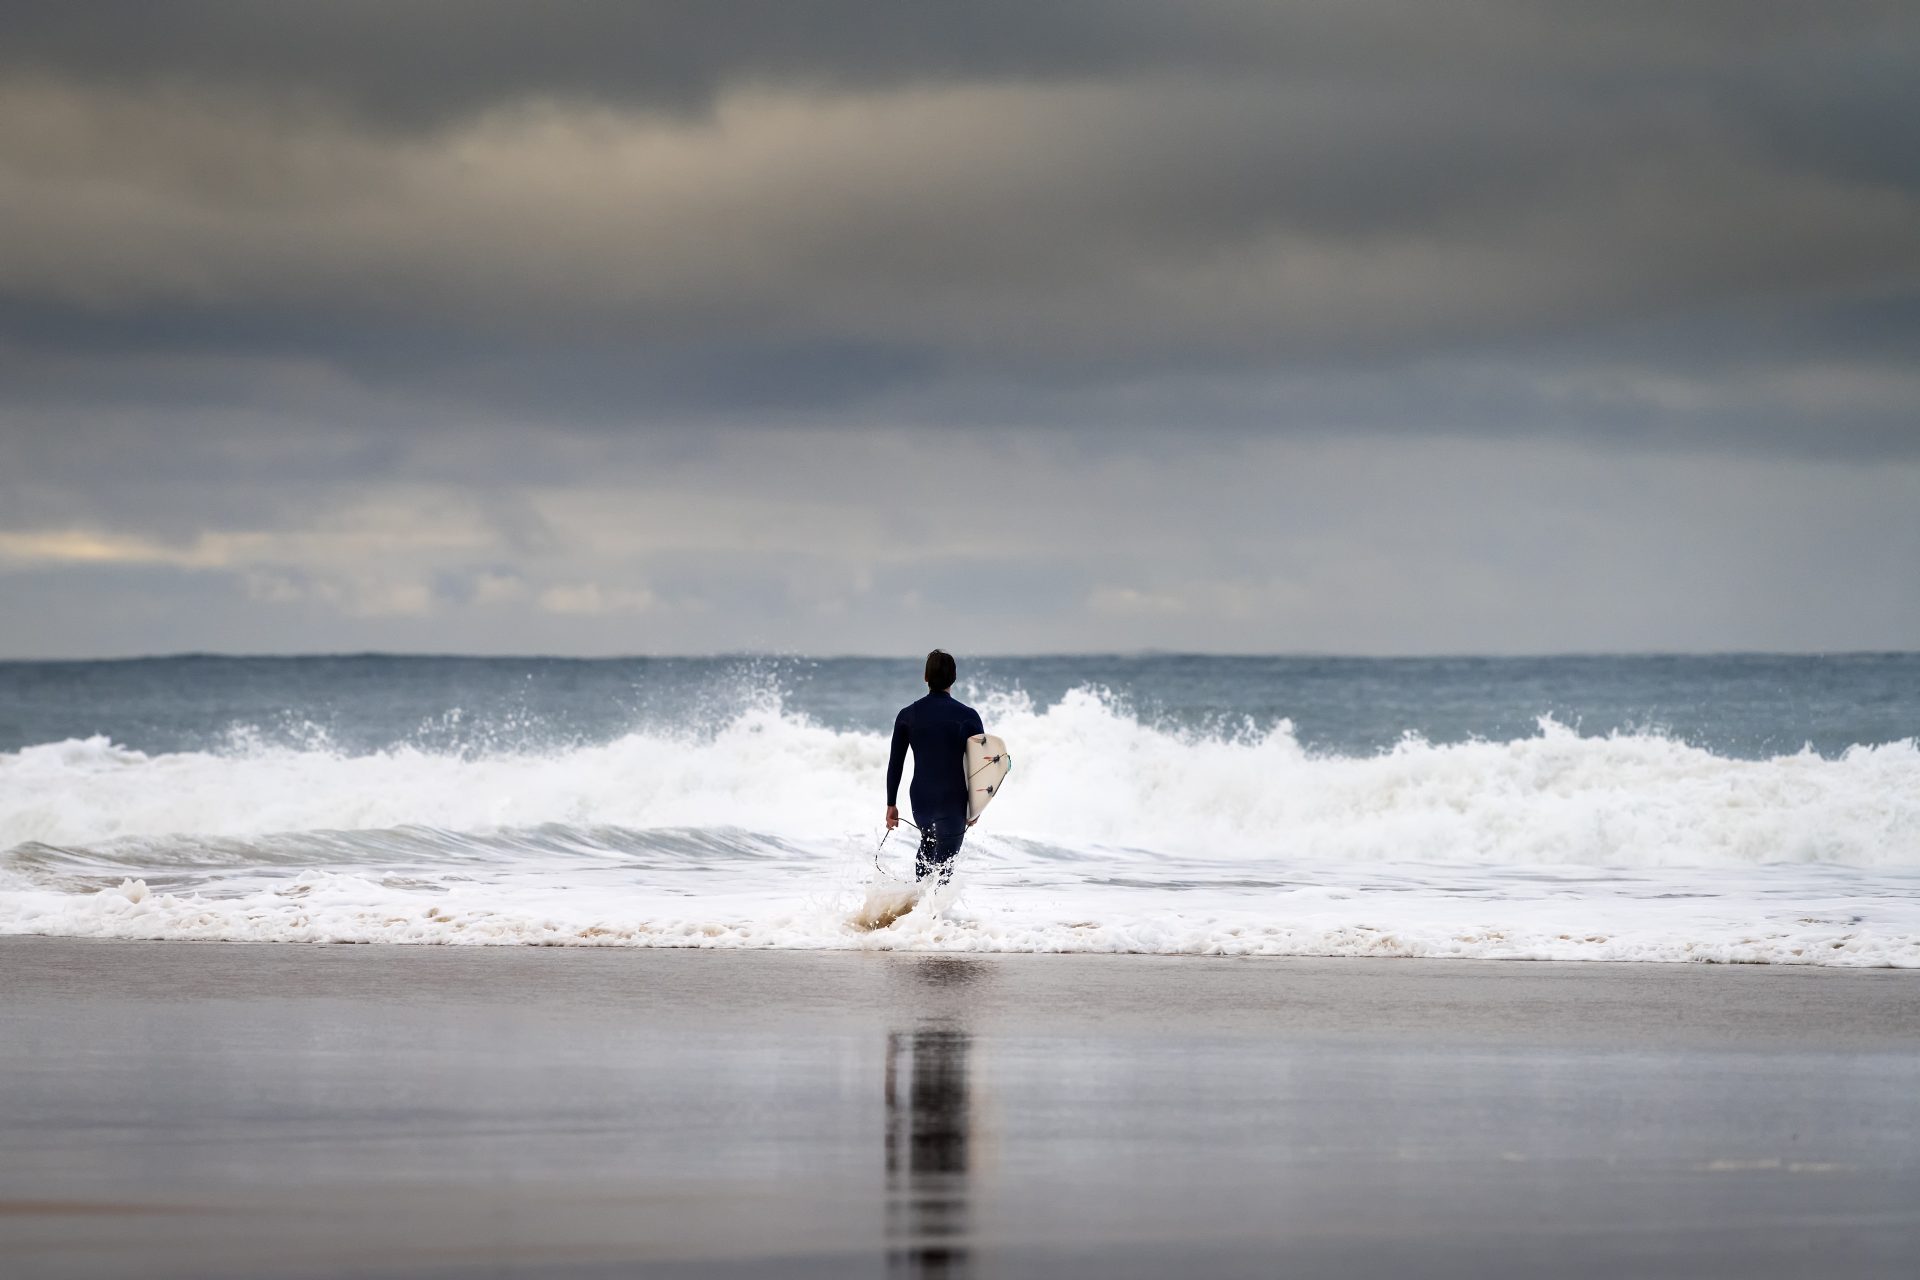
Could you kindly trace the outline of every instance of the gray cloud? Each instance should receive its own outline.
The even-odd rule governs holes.
[[[1382,652],[1910,647],[1920,632],[1920,599],[1908,587],[1920,537],[1920,466],[1596,452],[1575,442],[1248,440],[1176,448],[1157,458],[1016,432],[979,431],[916,441],[804,429],[725,439],[675,458],[626,442],[600,454],[597,478],[483,491],[470,485],[399,480],[316,486],[302,476],[248,486],[288,500],[267,524],[212,518],[185,537],[65,530],[0,537],[8,653],[128,652],[164,648],[330,649],[376,647],[577,653],[709,650],[910,651],[931,635],[973,652],[1138,647]],[[218,508],[220,483],[177,484],[171,502]]]
[[[1920,411],[1920,25],[1909,5],[1420,4],[517,4],[473,2],[35,6],[0,17],[0,583],[69,633],[108,600],[177,597],[250,644],[450,647],[447,628],[483,620],[503,648],[868,647],[989,616],[1011,646],[1070,648],[1117,630],[1138,644],[1377,648],[1920,642],[1883,548],[1910,545]],[[1719,465],[1813,533],[1784,541],[1743,503],[1636,515],[1632,496]],[[1567,517],[1558,488],[1588,495],[1596,526],[1558,526],[1605,602],[1526,600],[1564,575],[1501,541]],[[942,496],[915,478],[934,464],[977,484],[1006,544],[908,534]],[[1799,621],[1788,592],[1852,611],[1854,633]],[[1636,566],[1653,607],[1625,607]],[[979,465],[1016,453],[1021,480]]]
[[[478,117],[429,136],[372,135],[332,117],[241,111],[201,92],[22,81],[9,87],[0,158],[12,172],[1,205],[12,233],[0,257],[0,335],[41,375],[9,379],[26,396],[63,367],[47,353],[90,358],[77,380],[139,398],[166,393],[150,367],[155,353],[314,359],[362,383],[564,418],[603,415],[656,425],[677,416],[852,407],[877,393],[923,388],[934,405],[954,381],[996,381],[1059,400],[1063,388],[1159,373],[1269,374],[1300,364],[1390,365],[1467,355],[1525,363],[1542,338],[1618,342],[1622,327],[1694,321],[1706,341],[1729,312],[1786,316],[1920,293],[1920,203],[1894,170],[1867,178],[1788,162],[1743,122],[1688,103],[1616,93],[1596,103],[1563,86],[1191,77],[891,88],[878,98],[742,92],[701,122],[543,106]],[[93,367],[126,352],[133,367]]]
[[[1885,0],[1839,0],[1819,6],[1756,5],[1730,0],[1675,6],[1636,0],[1613,4],[1395,0],[1359,6],[1333,1],[1196,0],[1173,6],[1142,0],[1060,0],[1045,6],[998,0],[956,6],[933,0],[827,0],[801,7],[770,0],[713,5],[694,0],[566,0],[546,5],[507,0],[417,0],[402,6],[355,0],[317,6],[293,0],[183,0],[160,10],[136,0],[39,7],[9,11],[0,67],[107,83],[190,84],[343,106],[364,119],[419,126],[528,96],[599,100],[678,111],[707,109],[730,87],[766,83],[855,91],[931,81],[1051,81],[1161,70],[1252,70],[1292,77],[1451,76],[1467,82],[1579,79],[1580,87],[1640,92],[1664,77],[1696,81],[1705,73],[1788,63],[1801,68],[1835,51],[1898,49],[1912,38],[1910,15]]]

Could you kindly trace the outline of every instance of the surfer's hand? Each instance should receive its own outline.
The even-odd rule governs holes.
[[[897,806],[889,805],[886,810],[886,829],[890,831],[896,829],[899,823],[899,815]]]
[[[970,828],[976,824],[979,819],[977,817],[968,820],[965,827]]]

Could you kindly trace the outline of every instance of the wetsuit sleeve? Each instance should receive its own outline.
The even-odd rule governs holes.
[[[971,726],[968,732],[968,736],[976,736],[984,734],[984,725],[977,711],[971,708],[967,708]]]
[[[904,763],[909,741],[904,709],[896,718],[892,738],[886,785],[888,807],[897,806],[897,795],[903,771]]]

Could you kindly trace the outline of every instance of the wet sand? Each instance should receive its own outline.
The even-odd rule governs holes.
[[[1366,1275],[1909,1276],[1920,1248],[1920,974],[1888,971],[1456,962],[264,946],[0,939],[0,1272],[8,1276],[493,1276]]]

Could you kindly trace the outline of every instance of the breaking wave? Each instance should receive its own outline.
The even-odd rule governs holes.
[[[1588,737],[1548,718],[1527,738],[1434,745],[1411,736],[1377,756],[1320,755],[1303,749],[1289,725],[1198,733],[1142,722],[1099,691],[1080,689],[1044,710],[1017,696],[991,699],[982,712],[1015,752],[1015,777],[969,844],[960,900],[867,935],[847,925],[849,906],[872,876],[886,738],[824,727],[769,701],[705,732],[650,729],[595,746],[460,754],[401,746],[365,753],[237,740],[222,750],[144,755],[97,736],[0,753],[0,932],[281,940],[562,942],[634,945],[907,946],[1001,949],[1407,954],[1920,964],[1920,751],[1913,740],[1760,760],[1732,759],[1655,732]]]

